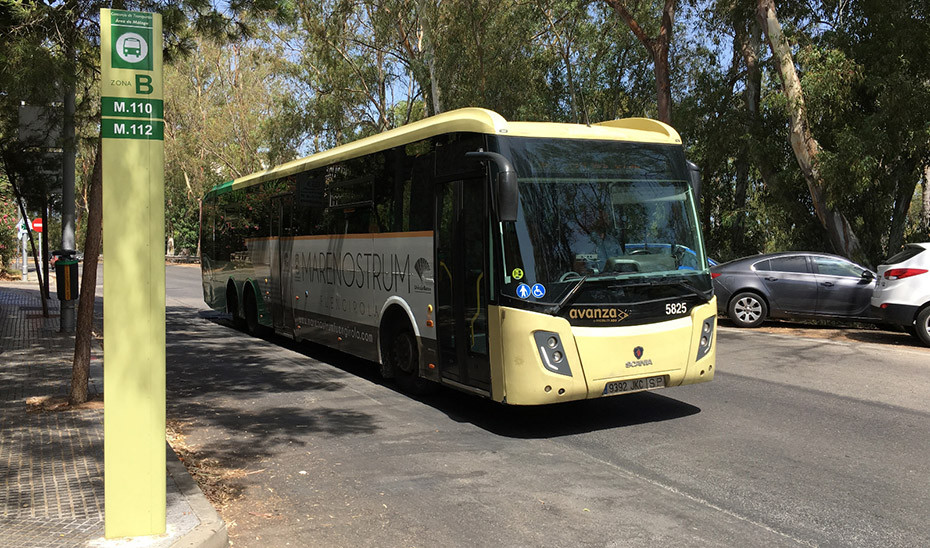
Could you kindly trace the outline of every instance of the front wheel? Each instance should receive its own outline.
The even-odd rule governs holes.
[[[925,307],[918,313],[915,324],[916,337],[922,341],[925,345],[930,346],[930,305]]]
[[[412,332],[408,330],[403,330],[395,334],[389,344],[389,368],[394,378],[401,390],[417,396],[430,394],[437,388],[436,383],[423,378],[419,375],[419,354],[416,339]]]
[[[767,306],[763,299],[756,293],[748,292],[744,292],[736,295],[730,302],[728,309],[728,316],[738,327],[749,328],[755,328],[762,324],[767,315]]]
[[[398,376],[414,375],[418,375],[418,352],[416,342],[413,334],[409,331],[405,330],[396,334],[390,344],[390,361]]]

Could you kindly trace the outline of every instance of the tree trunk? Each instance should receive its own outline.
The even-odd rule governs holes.
[[[745,252],[745,213],[748,191],[751,160],[761,163],[753,152],[758,147],[753,147],[752,141],[759,125],[758,115],[761,98],[761,71],[759,65],[759,51],[761,44],[761,27],[749,20],[747,30],[738,23],[735,25],[736,47],[746,66],[745,88],[743,94],[746,111],[743,121],[744,130],[736,163],[736,182],[734,192],[734,209],[738,217],[732,228],[733,249],[740,255]],[[760,172],[767,171],[760,166]]]
[[[436,62],[435,45],[435,19],[438,6],[430,0],[418,0],[419,16],[422,20],[422,46],[420,50],[425,58],[428,70],[430,99],[426,104],[432,107],[431,115],[436,115],[443,112],[441,97],[441,90]]]
[[[36,273],[39,284],[40,294],[43,312],[43,317],[49,317],[48,304],[44,287],[42,270],[38,260],[36,244],[31,229],[28,233],[29,242],[33,260],[36,269]],[[11,168],[10,162],[4,157],[5,168],[10,184],[19,207],[21,216],[25,222],[29,223],[29,217],[25,206],[25,202],[22,194],[16,182],[15,172]]]
[[[800,168],[809,189],[816,215],[827,232],[831,243],[837,253],[856,260],[863,260],[859,241],[845,216],[827,203],[822,180],[818,167],[819,144],[813,136],[807,117],[802,87],[795,67],[789,43],[784,35],[775,10],[774,0],[758,0],[756,15],[767,37],[789,106],[790,114],[790,142]]]
[[[76,322],[75,347],[72,372],[72,380],[68,404],[77,405],[87,401],[91,346],[93,333],[93,321],[98,259],[101,250],[102,238],[102,161],[101,152],[102,142],[98,140],[95,163],[90,182],[89,204],[84,250],[84,264],[81,282],[80,297]]]
[[[618,14],[647,49],[654,64],[654,72],[656,81],[657,99],[657,116],[660,121],[671,125],[671,101],[670,68],[668,56],[669,52],[674,21],[674,13],[677,0],[665,0],[661,18],[659,34],[654,38],[647,35],[626,6],[623,0],[605,0]]]
[[[48,221],[48,197],[47,190],[44,189],[41,207],[42,224],[43,232],[40,233],[41,247],[41,263],[43,270],[43,284],[42,289],[45,299],[50,299],[49,261],[49,233],[50,231]]]
[[[908,213],[918,181],[915,176],[917,172],[917,161],[913,158],[899,163],[900,169],[896,169],[892,175],[895,179],[896,191],[888,243],[888,253],[894,253],[903,246]]]
[[[930,166],[927,166],[924,171],[924,177],[922,183],[922,206],[920,227],[922,227],[921,238],[924,241],[930,241]]]

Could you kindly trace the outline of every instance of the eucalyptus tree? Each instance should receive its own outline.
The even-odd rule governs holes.
[[[249,36],[230,43],[223,43],[211,38],[197,37],[194,42],[195,54],[183,56],[165,68],[165,135],[166,233],[173,237],[176,248],[193,252],[198,246],[198,231],[201,197],[215,184],[251,173],[294,158],[298,147],[299,131],[291,125],[286,104],[291,96],[290,84],[285,76],[289,66],[285,58],[283,28],[258,20],[250,22],[251,31]]]
[[[657,119],[671,125],[672,114],[671,79],[669,56],[673,36],[675,15],[677,0],[664,0],[659,11],[657,20],[651,9],[653,3],[634,0],[605,0],[617,13],[647,50],[653,62],[656,90]]]
[[[930,67],[925,55],[930,49],[930,5],[923,1],[907,0],[890,5],[874,0],[859,0],[855,2],[824,2],[825,18],[829,23],[812,55],[824,69],[817,74],[817,92],[824,97],[818,123],[832,136],[822,162],[828,197],[843,207],[857,212],[859,233],[868,256],[876,262],[898,250],[906,239],[926,241],[930,236],[926,228],[920,230],[923,201],[927,201],[926,170],[930,163]]]
[[[0,120],[10,121],[14,117],[13,110],[22,100],[34,104],[45,104],[61,96],[64,88],[73,87],[78,98],[74,113],[77,134],[92,135],[94,145],[82,148],[97,149],[90,155],[96,158],[89,183],[88,199],[89,207],[84,249],[85,261],[78,314],[70,402],[74,404],[86,401],[97,259],[101,238],[99,199],[101,182],[99,160],[99,103],[95,92],[99,78],[99,12],[102,7],[162,13],[166,47],[164,56],[167,62],[191,50],[194,34],[231,37],[247,34],[250,28],[236,16],[244,12],[261,12],[277,18],[285,13],[275,0],[236,0],[228,4],[230,16],[219,12],[207,0],[121,1],[104,3],[93,0],[67,0],[59,3],[6,2],[1,6],[0,15],[4,38],[0,51],[4,57],[0,67]],[[6,123],[0,137],[8,143],[11,137],[10,124]]]

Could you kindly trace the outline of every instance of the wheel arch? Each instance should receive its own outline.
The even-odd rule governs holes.
[[[384,345],[387,341],[387,335],[392,334],[401,330],[405,327],[403,321],[410,327],[417,343],[418,349],[422,351],[420,340],[421,335],[414,317],[413,312],[409,304],[404,300],[395,296],[388,299],[382,307],[380,315],[378,334],[378,342],[377,347],[379,363],[384,363]]]
[[[916,323],[918,317],[925,309],[930,308],[930,300],[917,307],[914,313],[912,320],[912,324]]]

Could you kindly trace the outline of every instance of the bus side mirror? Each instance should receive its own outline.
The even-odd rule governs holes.
[[[689,175],[689,180],[696,205],[700,208],[701,200],[701,179],[699,167],[694,163],[690,161],[686,161]]]
[[[477,151],[465,153],[466,157],[480,160],[492,160],[498,168],[497,189],[497,206],[499,221],[504,222],[514,222],[517,218],[518,202],[519,198],[517,174],[509,160],[502,155],[494,152]]]
[[[518,187],[516,172],[512,171],[501,171],[498,175],[498,214],[501,222],[513,222],[517,220],[518,206]]]

